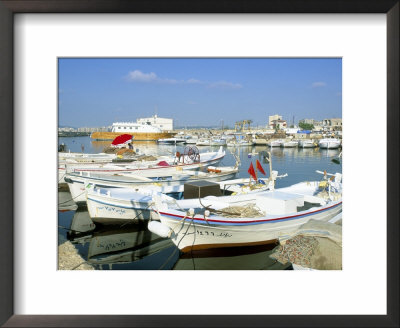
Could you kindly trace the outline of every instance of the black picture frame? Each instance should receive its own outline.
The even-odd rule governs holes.
[[[399,327],[399,286],[398,282],[399,270],[399,148],[399,4],[399,0],[274,0],[270,1],[244,0],[217,1],[213,0],[93,0],[89,1],[55,0],[22,1],[18,0],[0,0],[0,132],[4,155],[0,157],[1,168],[0,173],[0,199],[2,211],[0,222],[0,324],[6,327],[137,327],[163,326],[184,327],[206,326],[253,327],[336,327]],[[220,315],[212,316],[197,315],[193,316],[180,315],[166,316],[124,315],[120,316],[60,315],[14,315],[13,278],[13,207],[18,205],[14,196],[13,180],[14,172],[13,151],[13,135],[19,131],[14,130],[13,94],[13,19],[15,13],[386,13],[387,19],[387,202],[387,315],[373,315],[365,316],[353,315],[277,316],[273,315],[229,316]],[[190,303],[180,305],[184,313],[186,307],[190,309]]]

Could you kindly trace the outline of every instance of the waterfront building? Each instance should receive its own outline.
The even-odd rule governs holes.
[[[269,126],[270,128],[275,130],[276,129],[286,129],[287,127],[287,122],[285,120],[279,119],[277,120],[273,120],[270,124]]]
[[[269,116],[268,126],[269,125],[270,127],[273,123],[273,121],[275,121],[282,120],[282,116],[277,114]]]
[[[342,129],[342,119],[340,118],[330,118],[328,119],[324,119],[322,122],[322,124],[324,128],[324,130],[331,131],[341,131]]]

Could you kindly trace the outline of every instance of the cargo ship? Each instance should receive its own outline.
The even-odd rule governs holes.
[[[112,128],[111,132],[93,132],[91,135],[91,139],[100,141],[105,140],[114,140],[118,136],[124,134],[129,134],[133,136],[133,141],[156,141],[160,139],[173,137],[176,133],[162,130],[158,127],[154,126],[149,122],[144,123],[130,122],[117,122],[112,124]]]

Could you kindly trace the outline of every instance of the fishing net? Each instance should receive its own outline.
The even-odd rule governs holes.
[[[280,240],[281,245],[276,248],[270,257],[275,259],[282,264],[290,263],[299,265],[306,268],[310,268],[320,270],[342,270],[342,255],[341,232],[341,226],[327,222],[323,222],[314,220],[311,220],[303,225],[296,231],[290,235],[283,236]]]
[[[265,216],[265,213],[260,210],[254,203],[250,203],[242,206],[230,206],[214,211],[217,213],[229,218],[235,218],[252,217],[252,218]]]

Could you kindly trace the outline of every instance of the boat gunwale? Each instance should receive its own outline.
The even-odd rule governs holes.
[[[326,206],[317,210],[309,212],[310,211],[305,211],[299,212],[299,214],[281,217],[276,217],[268,219],[252,220],[246,221],[242,220],[242,221],[237,220],[237,221],[224,220],[212,219],[209,216],[206,220],[203,215],[203,217],[194,216],[193,218],[188,217],[188,219],[184,216],[176,214],[159,211],[160,215],[168,216],[171,220],[171,216],[175,220],[186,218],[185,221],[194,221],[201,224],[203,223],[207,224],[212,223],[223,225],[252,225],[259,224],[272,223],[280,221],[297,219],[313,214],[326,211],[334,208],[342,204],[342,200],[332,205]],[[242,219],[248,219],[246,218],[239,218]]]

